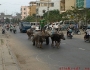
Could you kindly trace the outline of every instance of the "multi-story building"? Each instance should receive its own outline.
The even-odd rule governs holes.
[[[60,10],[61,14],[63,12],[65,12],[65,0],[61,0],[60,3]]]
[[[21,20],[22,20],[28,16],[29,16],[29,6],[21,6]]]
[[[76,7],[79,8],[90,8],[90,0],[76,0]]]
[[[90,0],[86,0],[85,4],[86,2],[86,8],[90,8]]]
[[[72,10],[72,7],[75,7],[76,3],[76,0],[65,0],[65,11],[70,10]]]
[[[44,13],[51,10],[59,10],[60,12],[60,0],[39,0],[41,1],[37,1],[37,15],[39,16],[43,16]]]
[[[0,16],[0,22],[4,22],[6,20],[4,19],[8,19],[7,18],[11,20],[12,19],[12,15],[6,15],[3,13],[1,13]]]
[[[85,1],[84,3],[85,0],[76,0],[76,6],[77,8],[81,8],[85,7],[85,3],[84,5]]]
[[[29,8],[30,10],[29,11],[29,15],[32,16],[34,14],[36,14],[36,2],[32,2],[28,3],[30,4]]]
[[[76,0],[61,0],[60,3],[60,11],[61,13],[64,12],[68,10],[72,10],[72,7],[75,7],[76,3]]]

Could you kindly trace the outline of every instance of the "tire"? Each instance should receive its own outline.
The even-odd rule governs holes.
[[[22,33],[22,30],[20,28],[20,33]]]
[[[89,37],[89,44],[90,42],[90,35]]]

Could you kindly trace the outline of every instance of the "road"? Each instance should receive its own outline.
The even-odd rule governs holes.
[[[20,46],[21,51],[22,49],[22,54],[19,55],[24,55],[26,59],[27,56],[26,63],[28,68],[27,69],[22,69],[24,70],[35,70],[35,67],[36,67],[36,70],[70,70],[66,68],[69,68],[67,67],[72,68],[72,70],[87,70],[89,68],[90,70],[90,43],[87,43],[82,40],[84,39],[79,39],[74,37],[73,39],[67,39],[66,37],[66,40],[62,40],[61,42],[60,49],[54,48],[53,49],[50,45],[48,46],[44,44],[43,47],[43,49],[40,49],[32,45],[32,42],[30,40],[29,41],[27,36],[26,33],[20,33],[18,29],[17,34],[10,33],[12,37],[13,37],[17,40],[18,44],[20,41],[20,45],[21,44],[24,46]],[[35,59],[36,60],[31,60],[31,58]],[[23,68],[24,64],[25,63],[21,63],[23,64],[22,68]],[[40,67],[37,67],[39,65],[40,63]],[[19,49],[16,50],[20,51]],[[32,66],[35,65],[36,65],[36,66]]]

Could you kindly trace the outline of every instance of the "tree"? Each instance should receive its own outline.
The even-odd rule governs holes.
[[[8,18],[6,18],[5,21],[6,23],[10,23],[10,19]]]
[[[53,10],[49,11],[49,16],[47,11],[46,13],[44,13],[43,17],[46,18],[44,19],[48,21],[49,19],[49,22],[55,22],[60,21],[62,17],[59,11],[60,10]]]

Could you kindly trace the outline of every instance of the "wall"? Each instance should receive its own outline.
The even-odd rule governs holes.
[[[59,10],[60,12],[60,0],[50,0],[52,1],[48,3],[54,3],[54,6],[53,7],[49,7],[49,10]],[[49,6],[41,6],[39,7],[38,8],[38,15],[43,16],[43,10],[46,10],[47,13],[48,7]]]
[[[73,8],[71,6],[75,7],[75,2],[77,1],[73,0],[65,0],[65,11],[70,10]]]
[[[28,16],[29,14],[29,7],[27,6],[21,6],[21,15],[22,19],[20,20],[22,20]],[[24,9],[25,9],[25,10],[24,11]]]
[[[36,5],[32,5],[31,7],[30,5],[29,15],[32,16],[34,14],[36,14]]]

